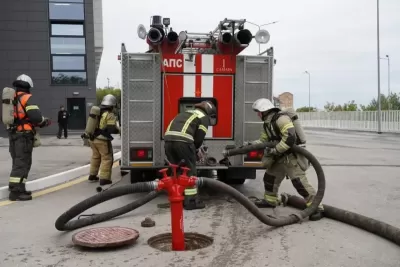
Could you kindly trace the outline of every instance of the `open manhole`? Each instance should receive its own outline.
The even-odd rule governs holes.
[[[73,235],[72,240],[75,245],[92,248],[120,247],[121,246],[133,244],[137,240],[139,236],[139,231],[130,228],[120,227],[100,227],[96,228],[86,229],[77,233]]]
[[[185,239],[185,251],[189,251],[194,250],[205,248],[213,244],[213,238],[201,234],[188,232],[184,233]],[[172,251],[172,233],[163,233],[165,234],[160,234],[152,237],[148,239],[148,244],[152,247],[161,251]]]

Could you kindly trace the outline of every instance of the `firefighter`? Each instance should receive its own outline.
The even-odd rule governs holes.
[[[32,200],[31,192],[26,190],[26,183],[32,162],[32,155],[36,132],[34,127],[45,127],[50,125],[51,121],[47,118],[43,117],[39,108],[32,99],[30,89],[33,88],[33,80],[28,76],[22,73],[13,83],[13,87],[15,88],[14,107],[14,123],[8,127],[9,141],[9,149],[12,159],[12,168],[9,180],[9,200],[14,201],[27,201]]]
[[[263,178],[265,191],[263,199],[254,202],[260,208],[274,208],[279,204],[278,195],[279,186],[286,176],[290,178],[293,185],[299,194],[306,200],[307,206],[310,206],[316,194],[315,190],[309,182],[305,172],[298,163],[296,156],[288,151],[294,144],[298,144],[295,127],[290,117],[283,113],[277,114],[281,110],[275,107],[271,101],[264,98],[256,100],[251,107],[264,122],[263,127],[264,129],[259,139],[249,144],[254,144],[263,142],[274,141],[278,142],[275,148],[267,149],[262,161],[266,171]],[[318,220],[322,218],[323,208],[321,204],[318,209],[314,214],[310,215],[310,220]]]
[[[185,160],[185,164],[190,170],[187,176],[195,176],[197,173],[196,169],[197,151],[201,146],[206,135],[209,125],[215,125],[217,112],[215,105],[209,101],[204,101],[194,105],[195,109],[182,112],[177,115],[170,123],[165,133],[165,153],[168,161],[174,164],[179,164],[182,159]],[[185,189],[184,194],[185,195],[184,206],[185,210],[201,209],[205,208],[205,204],[198,196],[197,187]]]
[[[103,97],[100,107],[100,113],[98,122],[93,130],[93,134],[89,131],[90,139],[89,143],[92,150],[92,153],[90,169],[90,174],[88,178],[89,181],[98,181],[99,179],[100,186],[106,185],[112,183],[111,178],[113,161],[113,153],[112,142],[113,138],[110,134],[117,134],[121,132],[117,122],[116,117],[113,111],[117,101],[113,95],[109,94]]]

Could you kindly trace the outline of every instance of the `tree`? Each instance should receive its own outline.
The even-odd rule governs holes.
[[[296,112],[310,112],[308,111],[314,112],[318,110],[314,107],[308,108],[310,107],[305,106],[303,107],[301,107],[297,109],[296,108]]]
[[[396,93],[391,93],[389,97],[388,97],[383,94],[381,94],[381,109],[384,110],[388,110],[390,105],[390,110],[400,110],[400,96]],[[376,111],[378,108],[378,102],[376,98],[375,98],[371,100],[371,102],[367,105],[361,105],[361,109],[364,111]]]
[[[324,107],[325,111],[357,111],[358,109],[358,105],[354,102],[356,101],[352,100],[342,105],[337,105],[333,102],[327,102],[327,103]]]

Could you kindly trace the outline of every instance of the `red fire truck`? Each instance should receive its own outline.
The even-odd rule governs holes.
[[[206,100],[212,101],[217,106],[217,125],[209,127],[202,151],[207,160],[199,160],[198,167],[199,176],[217,177],[227,183],[242,184],[247,179],[256,179],[256,169],[260,168],[261,152],[255,151],[243,156],[236,156],[222,161],[222,152],[226,147],[240,146],[246,141],[258,139],[263,124],[250,107],[255,100],[262,97],[272,99],[272,85],[274,60],[272,47],[261,54],[256,56],[239,55],[254,39],[258,43],[268,43],[270,34],[265,30],[260,30],[254,35],[244,27],[247,20],[223,19],[213,31],[204,33],[176,32],[170,27],[170,19],[152,15],[149,32],[140,24],[138,28],[138,36],[147,42],[150,50],[140,53],[130,53],[122,43],[120,58],[122,75],[122,101],[121,106],[122,144],[121,171],[130,171],[132,182],[154,179],[160,169],[166,167],[163,136],[170,121],[181,111],[193,108],[193,104]],[[208,158],[215,158],[212,165]]]

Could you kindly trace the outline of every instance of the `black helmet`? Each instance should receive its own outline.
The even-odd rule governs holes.
[[[198,108],[202,110],[209,116],[210,120],[210,125],[212,125],[212,126],[216,124],[217,110],[215,105],[210,101],[203,101],[199,103],[194,105],[196,109],[197,108]]]

